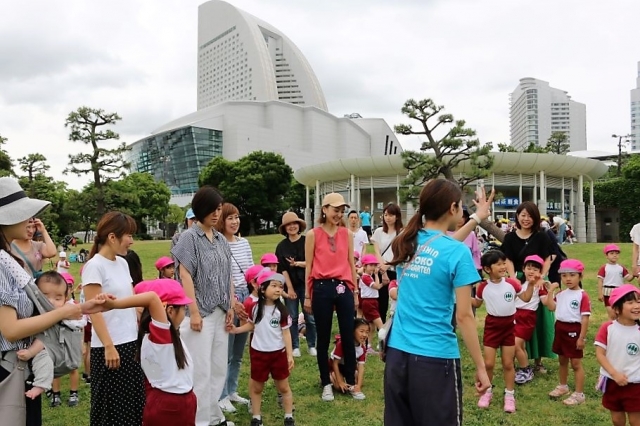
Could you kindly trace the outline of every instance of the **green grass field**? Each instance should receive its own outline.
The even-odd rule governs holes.
[[[464,424],[470,426],[501,425],[534,426],[540,425],[593,426],[610,424],[609,413],[601,406],[600,397],[594,389],[599,367],[595,358],[593,338],[599,326],[606,319],[606,313],[601,303],[597,302],[596,273],[604,261],[601,244],[577,244],[564,247],[568,255],[582,260],[586,266],[584,285],[592,300],[593,310],[588,334],[589,342],[585,351],[586,389],[587,403],[577,407],[566,407],[559,401],[551,401],[546,394],[557,385],[557,364],[548,359],[545,363],[550,372],[546,375],[537,375],[533,382],[517,388],[516,393],[518,408],[516,413],[508,415],[502,412],[502,394],[504,388],[498,359],[494,383],[496,391],[490,410],[477,409],[473,388],[473,366],[463,347],[464,413]],[[321,402],[318,374],[315,359],[306,354],[306,345],[301,341],[302,358],[297,358],[290,380],[296,406],[296,423],[303,426],[343,425],[356,426],[376,426],[382,424],[384,401],[382,391],[383,363],[376,357],[370,357],[367,361],[363,392],[368,396],[365,401],[356,401],[347,396],[337,395],[334,403]],[[44,424],[48,426],[87,425],[89,420],[90,389],[82,382],[80,392],[81,404],[74,408],[64,406],[52,409],[43,401]],[[155,278],[156,274],[153,264],[159,256],[168,254],[169,241],[149,242],[136,242],[132,248],[138,252],[143,264],[145,278]],[[263,419],[265,425],[282,424],[283,412],[278,407],[275,400],[276,395],[273,385],[269,384],[264,390]],[[273,251],[281,236],[273,235],[249,238],[256,262],[263,253]],[[248,425],[251,417],[244,406],[238,406],[238,413],[226,416],[237,425]],[[249,360],[245,357],[240,380],[239,394],[247,396],[248,371]],[[631,244],[621,244],[623,265],[628,266],[631,255]],[[478,311],[478,333],[481,337],[485,312],[483,308]],[[63,379],[63,405],[68,397],[68,380]],[[71,272],[75,277],[79,277],[80,264],[73,264]],[[573,381],[570,373],[570,387]]]

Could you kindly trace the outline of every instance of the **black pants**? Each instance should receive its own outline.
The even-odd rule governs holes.
[[[389,296],[388,285],[386,285],[381,287],[378,291],[379,295],[378,300],[378,311],[383,322],[386,322],[389,305]],[[395,271],[387,270],[387,275],[390,281],[396,279],[397,275]],[[382,275],[380,274],[379,278],[382,283]]]
[[[33,399],[25,397],[26,403],[26,426],[42,426],[42,400],[41,396],[36,397],[38,398]],[[11,373],[0,367],[0,382],[7,378]],[[25,392],[32,388],[30,380],[25,385]],[[0,420],[0,424],[2,424],[1,418]]]
[[[347,384],[354,385],[356,366],[354,336],[354,312],[355,306],[353,293],[344,282],[334,279],[327,279],[323,280],[314,280],[313,284],[312,309],[315,320],[317,337],[316,347],[317,351],[317,360],[322,386],[331,384],[330,377],[328,352],[331,338],[334,307],[337,316],[343,351],[344,361],[344,374]]]
[[[392,348],[388,348],[384,374],[384,398],[385,402],[384,421],[385,426],[457,426],[462,425],[462,387],[460,359],[440,359],[414,355]]]

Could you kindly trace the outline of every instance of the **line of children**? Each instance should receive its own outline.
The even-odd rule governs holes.
[[[519,298],[525,302],[530,302],[535,285],[529,285],[525,290],[518,281],[505,277],[507,272],[506,255],[502,252],[495,249],[484,254],[481,259],[481,266],[489,278],[478,286],[475,298],[472,303],[477,309],[485,300],[487,312],[485,323],[483,340],[485,364],[489,380],[492,380],[497,350],[500,349],[505,385],[504,412],[512,413],[516,411],[515,392],[515,372],[514,368],[515,346],[515,327],[516,299]],[[479,398],[478,407],[483,408],[488,408],[493,396],[492,388],[490,388]]]
[[[623,266],[618,264],[620,249],[616,244],[609,244],[604,247],[603,251],[608,262],[600,268],[597,275],[598,281],[598,301],[603,302],[607,310],[608,316],[611,320],[615,318],[615,314],[612,309],[609,298],[613,290],[623,285],[625,280],[630,282],[634,279],[633,275]]]

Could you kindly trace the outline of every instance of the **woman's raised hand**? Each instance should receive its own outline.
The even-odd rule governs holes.
[[[484,186],[481,186],[476,192],[476,198],[473,202],[476,209],[475,213],[480,220],[484,220],[490,217],[491,213],[491,206],[493,202],[495,195],[495,189],[492,188],[488,198]]]

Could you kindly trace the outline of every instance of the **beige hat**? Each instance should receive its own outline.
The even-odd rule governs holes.
[[[329,205],[333,207],[340,207],[344,206],[349,207],[349,206],[345,201],[342,195],[337,193],[329,193],[324,197],[322,202],[322,206],[327,206]]]
[[[300,232],[303,232],[306,228],[306,222],[298,217],[298,215],[294,212],[286,212],[282,218],[282,223],[278,229],[281,234],[284,228],[288,225],[294,222],[298,223],[300,228]]]

